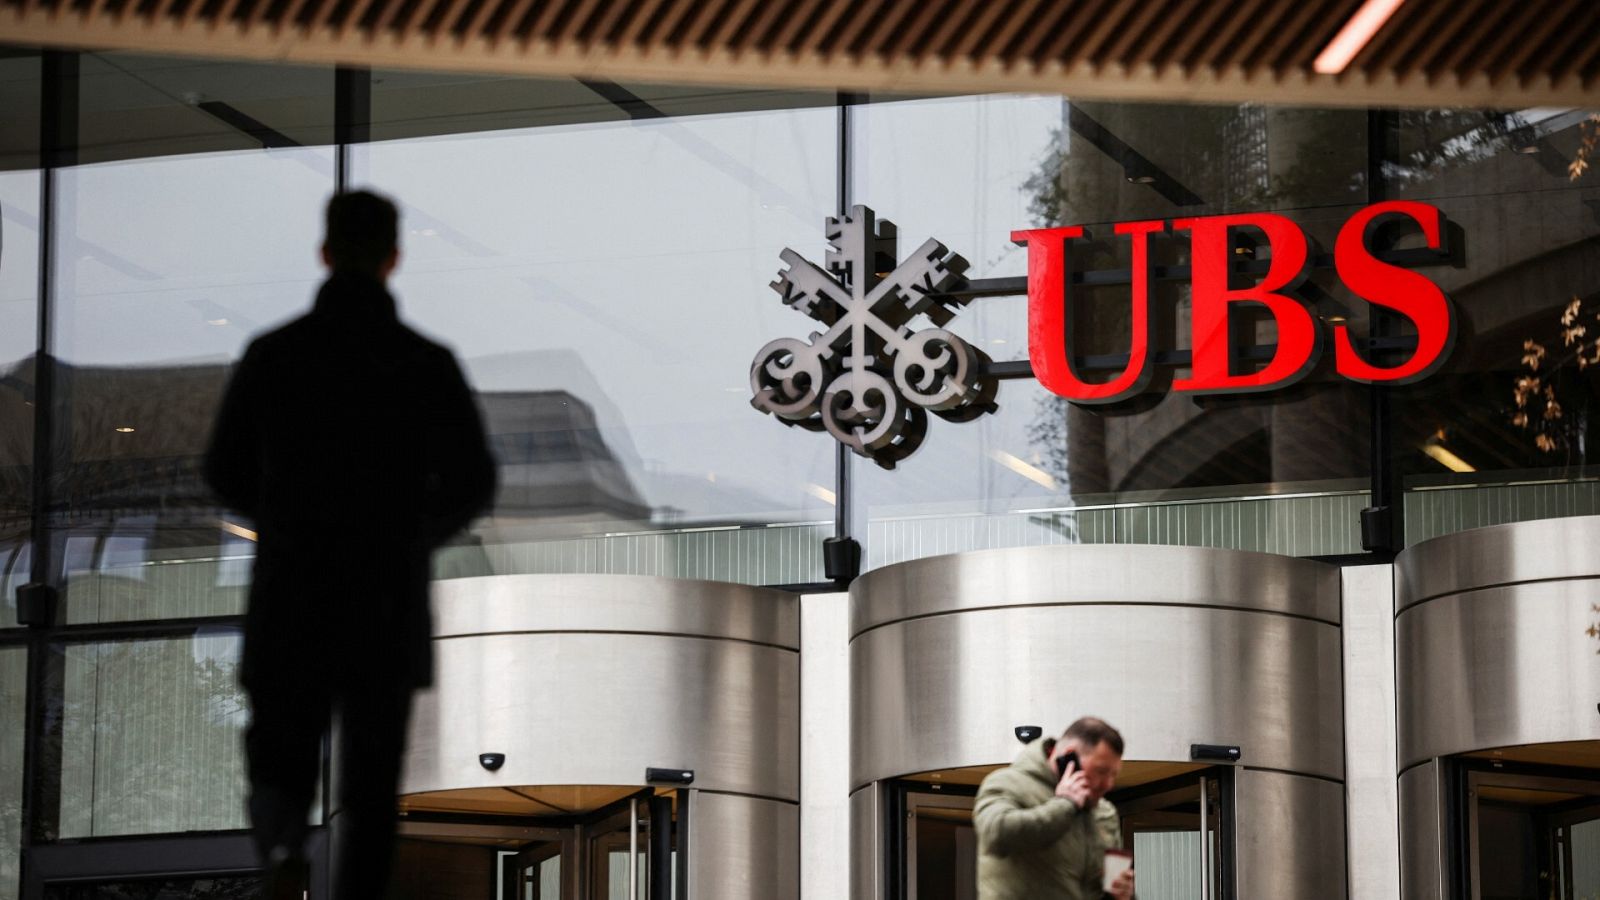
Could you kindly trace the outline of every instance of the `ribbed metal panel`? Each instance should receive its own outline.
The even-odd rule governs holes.
[[[1341,74],[1318,75],[1312,63],[1361,6],[1361,0],[1246,0],[1233,4],[1179,0],[977,3],[964,0],[609,0],[0,0],[0,33],[23,42],[428,68],[477,68],[582,77],[873,89],[1102,91],[1129,96],[1257,101],[1290,94],[1314,101],[1416,103],[1473,97],[1525,103],[1582,96],[1600,76],[1600,6],[1575,0],[1517,3],[1494,0],[1415,0],[1401,5]]]
[[[1442,535],[1479,527],[1543,519],[1600,514],[1600,480],[1548,483],[1469,486],[1412,491],[1405,498],[1405,537],[1408,545]]]
[[[1360,553],[1359,511],[1370,504],[1367,492],[1110,506],[1069,510],[874,521],[869,526],[869,568],[935,555],[981,549],[1048,544],[1109,543],[1165,544],[1249,550],[1295,556]]]

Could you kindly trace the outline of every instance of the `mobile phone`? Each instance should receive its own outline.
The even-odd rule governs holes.
[[[1059,777],[1064,777],[1067,765],[1071,763],[1081,772],[1082,766],[1076,751],[1071,751],[1057,758],[1056,763],[1056,769]]]

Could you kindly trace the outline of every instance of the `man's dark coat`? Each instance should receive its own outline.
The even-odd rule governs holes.
[[[253,520],[259,539],[247,619],[241,681],[251,692],[308,678],[346,682],[357,673],[418,686],[431,683],[432,663],[428,598],[431,552],[491,503],[496,477],[476,406],[452,353],[399,323],[393,299],[377,280],[338,273],[324,284],[310,313],[252,342],[237,368],[222,404],[206,463],[206,478],[223,503]]]

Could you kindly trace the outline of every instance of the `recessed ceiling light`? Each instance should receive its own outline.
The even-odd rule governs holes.
[[[117,426],[114,430],[119,433],[133,433],[136,429],[131,426]]]
[[[230,320],[226,317],[222,318],[207,319],[206,321],[208,325],[215,326],[225,326],[230,324]]]

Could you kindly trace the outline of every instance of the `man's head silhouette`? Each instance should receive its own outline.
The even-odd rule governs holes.
[[[398,210],[388,198],[366,191],[339,193],[329,201],[326,212],[326,230],[321,252],[323,260],[333,273],[359,275],[383,281],[391,274],[398,262]]]

